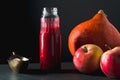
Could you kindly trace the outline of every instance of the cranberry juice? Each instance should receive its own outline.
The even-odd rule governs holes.
[[[43,71],[53,71],[60,70],[61,66],[61,36],[59,28],[59,18],[54,18],[56,19],[52,18],[53,19],[49,18],[43,19],[41,17],[41,29],[39,38],[40,42],[39,40],[40,44],[39,43],[40,47],[40,69]]]

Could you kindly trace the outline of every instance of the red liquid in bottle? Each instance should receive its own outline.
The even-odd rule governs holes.
[[[40,44],[40,68],[41,70],[47,72],[45,71],[49,72],[47,71],[53,71],[60,70],[61,66],[61,36],[59,28],[59,17],[55,18],[54,16],[53,18],[49,17],[50,18],[41,18],[41,29],[39,38],[40,42],[39,46]]]

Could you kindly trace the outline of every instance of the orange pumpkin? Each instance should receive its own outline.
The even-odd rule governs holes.
[[[109,48],[105,47],[105,44],[109,45],[112,48],[116,46],[120,46],[120,35],[117,29],[110,23],[105,14],[103,11],[104,10],[99,10],[101,11],[98,11],[97,15],[96,13],[94,17],[79,24],[73,28],[69,35],[68,40],[68,46],[70,51],[73,56],[75,52],[80,46],[81,46],[85,44],[95,44],[99,46],[104,50],[102,51],[105,51]]]

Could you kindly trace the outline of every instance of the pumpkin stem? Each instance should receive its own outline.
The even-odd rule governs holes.
[[[98,14],[104,14],[107,18],[107,16],[102,9],[98,11]]]

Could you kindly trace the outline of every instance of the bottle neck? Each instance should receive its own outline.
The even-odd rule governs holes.
[[[57,13],[57,8],[43,8],[43,14],[41,18],[41,32],[46,32],[57,31],[58,33],[59,29],[59,17]]]

